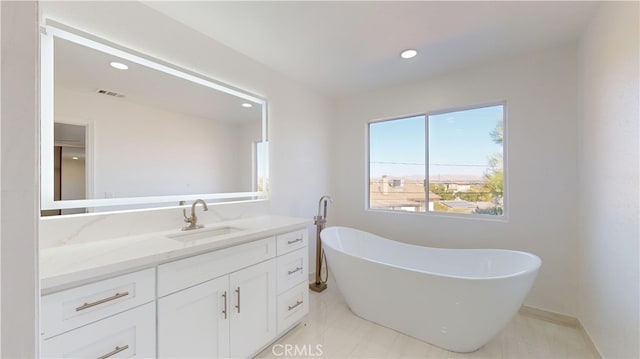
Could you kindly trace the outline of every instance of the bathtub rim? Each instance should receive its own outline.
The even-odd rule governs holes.
[[[526,275],[532,273],[537,272],[541,266],[542,262],[540,257],[531,253],[523,251],[506,249],[467,249],[441,248],[424,246],[402,242],[386,238],[375,234],[350,227],[342,226],[332,226],[324,228],[320,236],[323,245],[327,245],[337,251],[352,258],[358,259],[403,270],[424,274],[448,278],[475,281],[487,280],[504,279],[512,278]],[[425,248],[437,251],[458,251],[481,252],[504,252],[515,253],[526,256],[533,259],[535,264],[530,268],[505,275],[486,277],[477,277],[461,276],[435,272],[426,271],[381,261],[361,256],[357,256],[334,247],[323,240],[322,233],[328,229],[332,229],[336,230],[345,229],[359,232],[374,236],[387,241],[396,242],[402,245],[410,247]]]

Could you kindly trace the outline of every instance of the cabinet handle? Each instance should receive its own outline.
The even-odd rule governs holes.
[[[303,268],[302,267],[298,267],[294,270],[292,270],[288,271],[288,275],[294,274],[295,273],[299,271],[302,271]]]
[[[297,239],[291,241],[287,241],[287,242],[289,245],[299,242],[303,241],[303,237],[300,237],[296,238]]]
[[[234,291],[237,293],[237,305],[235,306],[237,309],[237,313],[240,313],[240,287],[236,287],[238,288]]]
[[[129,295],[129,292],[124,292],[122,293],[116,293],[113,296],[99,300],[94,302],[88,303],[85,302],[82,306],[76,308],[76,311],[79,311],[87,309],[116,299]]]
[[[227,292],[225,291],[222,295],[222,296],[224,299],[224,309],[222,313],[224,314],[224,319],[227,319]]]
[[[104,355],[97,358],[98,359],[105,359],[110,357],[125,350],[129,348],[129,347],[130,346],[126,345],[121,347],[120,346],[116,346],[114,350]]]
[[[299,300],[295,302],[297,303],[291,306],[288,306],[288,311],[290,311],[302,304],[303,304],[303,301],[299,301]]]

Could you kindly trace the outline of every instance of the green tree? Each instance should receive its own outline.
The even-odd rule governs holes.
[[[502,144],[503,142],[503,131],[504,133],[503,124],[503,120],[504,119],[500,118],[495,128],[490,134],[491,139],[497,144]]]
[[[442,200],[451,200],[455,198],[455,193],[447,188],[444,184],[438,184],[430,183],[429,186],[429,191],[441,197]]]
[[[486,181],[486,186],[488,190],[492,194],[493,198],[501,199],[503,194],[504,175],[503,166],[502,153],[496,153],[489,159],[490,163],[490,168],[486,171],[484,175]]]
[[[486,182],[486,188],[491,194],[497,205],[502,203],[504,178],[503,154],[501,150],[500,152],[495,153],[488,159],[489,163],[489,167],[484,175]],[[489,134],[492,140],[497,144],[503,144],[504,128],[502,118],[499,118],[494,130]]]
[[[467,191],[465,192],[456,192],[455,196],[463,200],[471,202],[478,202],[480,198],[481,193],[473,191]]]

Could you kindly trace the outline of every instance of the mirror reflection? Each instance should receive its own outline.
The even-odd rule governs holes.
[[[102,207],[101,199],[110,199],[139,198],[141,203],[150,197],[253,192],[267,190],[266,153],[263,131],[263,105],[140,64],[60,37],[53,37],[53,147],[49,156],[50,163],[43,158],[43,164],[53,169],[53,191],[52,208],[45,214],[85,213],[89,207]],[[81,208],[63,208],[57,205],[72,200],[93,200]]]

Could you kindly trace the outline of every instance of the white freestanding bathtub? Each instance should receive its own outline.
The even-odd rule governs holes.
[[[525,252],[506,250],[479,250],[441,249],[412,245],[386,239],[366,232],[344,227],[329,227],[320,232],[328,263],[339,289],[351,310],[358,316],[440,347],[457,352],[470,352],[478,349],[494,337],[518,311],[535,280],[541,261],[539,257]]]

